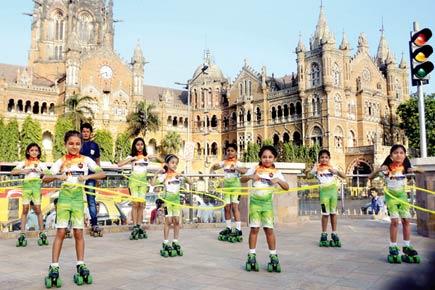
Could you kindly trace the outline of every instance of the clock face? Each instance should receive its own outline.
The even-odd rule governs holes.
[[[362,71],[362,76],[365,81],[369,81],[370,79],[370,71],[369,73],[368,69],[364,69],[363,73]]]
[[[100,70],[100,74],[103,79],[110,79],[112,77],[113,73],[112,69],[109,66],[105,65],[103,66],[102,66]]]

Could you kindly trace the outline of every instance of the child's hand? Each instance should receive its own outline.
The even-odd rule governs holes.
[[[84,181],[88,180],[88,176],[84,175],[80,175],[78,178],[79,181]]]
[[[136,156],[132,157],[128,160],[131,162],[132,161],[134,161],[138,160],[138,157]]]
[[[382,167],[381,165],[381,169],[380,167],[382,173],[385,175],[388,175],[389,171],[389,170],[388,166],[384,165]]]
[[[252,180],[257,181],[261,179],[261,177],[259,175],[255,174],[254,173],[251,177]]]
[[[57,179],[61,181],[66,181],[68,177],[65,175],[60,175],[56,177],[58,178]]]
[[[337,174],[337,170],[331,167],[329,167],[329,171],[335,175]]]
[[[280,179],[276,178],[274,178],[269,181],[274,185],[279,183]]]

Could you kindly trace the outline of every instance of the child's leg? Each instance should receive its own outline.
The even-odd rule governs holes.
[[[226,225],[228,228],[231,228],[231,204],[229,203],[225,205],[224,210],[225,214],[224,212]]]
[[[23,206],[21,218],[21,224],[20,229],[21,227],[21,232],[24,232],[26,228],[27,218],[28,213],[29,211],[30,205],[28,204],[24,205]]]
[[[268,245],[270,251],[272,251],[276,250],[276,239],[275,237],[273,228],[266,228],[265,226],[264,230],[266,237]]]
[[[397,239],[398,223],[398,218],[391,218],[390,229],[390,242],[393,243],[397,243]]]
[[[136,225],[138,220],[138,203],[136,202],[132,202],[132,219],[133,225]]]
[[[176,240],[180,239],[179,238],[180,227],[179,216],[176,216],[172,217],[172,222],[174,226],[174,239]]]
[[[334,232],[335,234],[337,227],[337,215],[335,214],[330,214],[330,218],[331,222],[332,232]]]
[[[144,202],[140,202],[139,204],[138,202],[137,217],[137,224],[140,224],[140,226],[143,222],[143,214],[144,206]]]
[[[58,228],[56,232],[56,236],[54,242],[53,241],[52,254],[52,263],[58,263],[60,254],[61,252],[63,241],[65,237],[65,228]]]
[[[410,224],[409,219],[405,218],[402,218],[403,236],[403,240],[406,241],[410,241],[411,235],[411,228]],[[396,233],[397,235],[397,232]]]
[[[171,221],[171,217],[165,217],[164,226],[164,240],[167,241],[169,236],[169,229]]]
[[[41,210],[41,206],[39,205],[35,205],[34,207],[34,211],[37,216],[38,220],[39,230],[41,233],[44,229],[43,219]]]
[[[327,231],[328,219],[329,216],[327,215],[322,214],[321,222],[322,232],[326,232]]]
[[[256,248],[258,233],[259,231],[259,227],[251,227],[250,231],[249,240],[249,249],[251,250],[255,250]]]
[[[239,222],[240,221],[240,217],[239,204],[237,203],[231,203],[231,207],[235,222]]]
[[[73,231],[74,232],[75,244],[76,251],[77,261],[83,261],[84,259],[84,249],[85,245],[83,235],[83,229],[78,229],[74,228]]]

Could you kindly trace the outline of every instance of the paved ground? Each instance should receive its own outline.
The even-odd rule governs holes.
[[[434,289],[435,240],[417,236],[413,236],[413,242],[422,257],[422,264],[405,264],[395,265],[386,263],[388,224],[377,221],[355,220],[341,220],[339,231],[343,244],[342,248],[318,248],[319,228],[319,220],[277,228],[278,251],[283,269],[283,273],[267,273],[268,252],[263,233],[260,236],[257,252],[258,259],[261,265],[260,272],[245,272],[244,267],[248,246],[246,242],[235,244],[218,241],[216,235],[216,229],[209,228],[181,230],[181,241],[185,253],[184,257],[166,258],[160,257],[159,252],[162,234],[160,231],[149,231],[150,239],[135,241],[128,240],[128,233],[110,233],[101,238],[86,237],[86,260],[94,277],[94,284],[80,287],[84,289],[311,289],[420,289]],[[36,244],[36,239],[31,239],[27,248],[16,248],[14,240],[0,240],[0,289],[43,289],[43,279],[50,261],[51,247],[40,248]],[[61,257],[61,275],[64,281],[63,289],[78,289],[71,279],[75,269],[74,240],[66,240]],[[244,238],[247,239],[248,229],[244,229]]]

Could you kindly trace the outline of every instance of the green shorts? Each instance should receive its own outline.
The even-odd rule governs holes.
[[[143,199],[143,202],[145,202],[145,196],[148,190],[147,175],[145,174],[135,174],[133,173],[130,178],[129,183],[129,188],[131,196],[137,198]]]
[[[180,195],[178,194],[166,194],[164,198],[168,201],[172,202],[170,203],[166,203],[165,216],[166,217],[176,217],[180,216],[181,212],[181,207],[179,206],[180,202]]]
[[[56,228],[67,228],[70,221],[72,228],[79,229],[84,229],[84,207],[83,194],[84,192],[82,188],[75,188],[67,187],[60,190],[59,197],[57,206],[56,219]]]
[[[321,214],[324,215],[336,214],[337,204],[338,194],[337,196],[338,187],[336,183],[332,183],[332,184],[321,185],[320,188],[320,196]]]
[[[385,200],[390,218],[411,218],[410,207],[408,204],[401,203],[401,202],[395,199],[388,195],[390,194],[396,197],[402,201],[407,203],[407,195],[404,189],[392,190],[394,189],[385,189],[386,194],[385,195]]]
[[[232,192],[236,193],[240,191],[241,183],[239,178],[227,178],[229,179],[225,179],[223,184],[223,188],[225,188],[225,192]],[[226,205],[233,203],[237,204],[239,203],[240,195],[232,194],[224,194],[224,198],[225,204]]]
[[[41,180],[37,179],[33,179],[31,180],[25,180],[23,181],[22,192],[22,204],[25,205],[29,205],[32,200],[35,205],[40,205],[41,203]]]
[[[258,227],[269,228],[274,228],[274,218],[273,203],[272,199],[268,198],[267,200],[260,200],[255,198],[251,196],[250,198],[249,211],[249,227],[253,227],[258,228]]]

